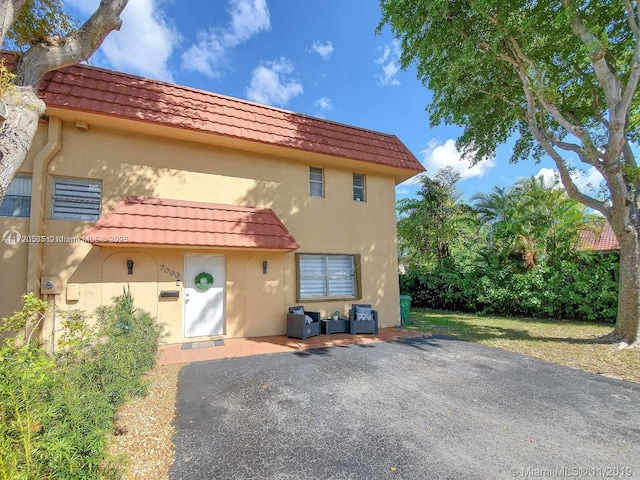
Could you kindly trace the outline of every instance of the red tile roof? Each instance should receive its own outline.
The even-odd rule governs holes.
[[[222,248],[251,248],[292,251],[300,247],[295,239],[271,209],[183,201],[136,196],[130,196],[122,200],[110,211],[96,222],[94,226],[82,235],[82,240],[93,245],[141,245]]]
[[[579,238],[578,249],[585,251],[604,251],[606,252],[619,250],[619,244],[615,235],[608,222],[604,222],[604,228],[591,228],[579,231]]]
[[[350,159],[408,170],[415,173],[424,172],[424,167],[396,136],[363,129],[200,90],[142,78],[127,74],[84,65],[76,65],[48,73],[40,84],[39,95],[49,107],[54,107],[88,112],[195,131]]]

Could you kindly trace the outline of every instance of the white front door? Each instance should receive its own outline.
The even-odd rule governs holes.
[[[184,282],[184,306],[183,315],[184,337],[193,337],[217,335],[224,335],[225,319],[225,301],[226,267],[225,257],[217,255],[185,255]],[[196,285],[196,276],[201,279],[199,285]],[[212,280],[211,287],[207,285],[207,280]]]

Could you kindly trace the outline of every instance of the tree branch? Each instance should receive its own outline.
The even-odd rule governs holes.
[[[513,101],[502,95],[496,94],[495,92],[491,92],[483,89],[478,89],[479,92],[484,94],[498,99],[512,106],[518,108],[522,108],[517,103]],[[524,109],[523,112],[524,114]]]
[[[598,211],[608,218],[611,214],[610,210],[605,203],[585,194],[580,191],[571,177],[569,171],[563,158],[556,150],[547,138],[547,135],[552,133],[546,131],[541,133],[537,120],[536,98],[531,87],[530,80],[525,69],[521,67],[515,70],[520,78],[527,103],[527,108],[525,119],[534,138],[545,151],[554,161],[559,171],[562,182],[568,195],[572,198],[588,207]],[[580,155],[582,161],[584,156]]]
[[[535,92],[543,108],[551,114],[557,122],[571,134],[581,139],[585,143],[585,137],[587,135],[583,127],[574,124],[565,117],[556,106],[547,100],[544,90],[544,76],[535,62],[526,55],[515,38],[511,36],[509,40],[513,48],[515,55],[531,69],[535,73],[536,79]],[[528,81],[529,88],[534,89]]]
[[[630,28],[634,34],[636,38],[640,38],[640,28],[635,18],[636,13],[640,18],[640,3],[636,3],[636,11],[635,11],[629,0],[622,0],[628,15],[628,21]]]
[[[89,58],[101,44],[109,33],[114,30],[119,30],[121,23],[120,15],[128,3],[128,0],[101,0],[99,8],[94,13],[80,28],[63,39],[57,45],[51,46],[38,44],[29,49],[19,60],[16,66],[16,81],[18,85],[30,86],[35,89],[43,76],[49,71],[76,64]]]
[[[581,22],[575,9],[570,12],[570,26],[575,35],[581,40],[591,53],[591,61],[595,71],[596,76],[603,88],[609,106],[617,105],[620,99],[620,84],[619,80],[610,67],[605,57],[605,49],[595,35]],[[563,0],[563,6],[568,9],[571,8],[572,0]]]
[[[618,108],[621,116],[624,115],[625,121],[628,116],[640,79],[640,37],[637,37],[632,63],[630,67],[629,77],[624,88]]]

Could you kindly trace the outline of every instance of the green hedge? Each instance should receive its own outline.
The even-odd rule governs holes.
[[[505,266],[485,264],[467,265],[458,262],[452,257],[445,258],[432,266],[421,270],[412,270],[400,276],[401,293],[412,296],[412,306],[418,307],[501,315],[510,315],[615,322],[617,309],[618,287],[615,277],[618,267],[617,254],[577,254],[570,260],[563,260],[557,266],[539,265],[524,271],[517,271]]]

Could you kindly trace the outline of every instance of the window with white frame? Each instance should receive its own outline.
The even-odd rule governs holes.
[[[310,197],[324,197],[324,180],[323,169],[315,167],[310,167]]]
[[[89,221],[96,220],[100,217],[102,183],[98,180],[85,180],[66,178],[53,178],[52,195],[51,218],[55,219]]]
[[[360,255],[326,254],[297,254],[298,289],[297,293],[298,301],[317,299],[333,299],[340,298],[351,299],[360,298]]]
[[[365,202],[366,198],[365,181],[365,175],[361,174],[353,173],[353,197],[354,201],[361,202]]]
[[[0,206],[0,216],[7,217],[30,217],[30,211],[32,184],[32,179],[31,175],[25,174],[17,174],[9,185],[4,198]]]

